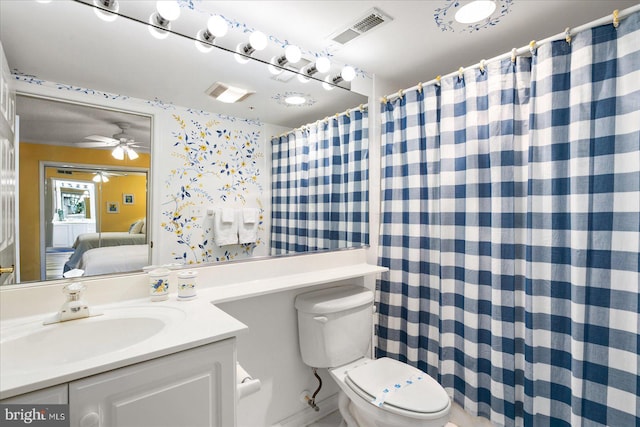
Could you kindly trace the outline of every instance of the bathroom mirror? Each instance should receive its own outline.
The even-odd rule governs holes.
[[[121,13],[138,20],[129,20],[119,15],[112,23],[99,20],[92,6],[77,1],[60,1],[44,4],[33,2],[0,2],[0,37],[12,72],[18,76],[22,95],[18,101],[17,110],[26,116],[22,103],[41,94],[41,86],[49,84],[45,95],[59,100],[72,99],[78,104],[78,96],[87,94],[86,103],[106,111],[137,115],[152,123],[159,117],[153,111],[161,111],[170,118],[176,106],[184,107],[194,114],[212,114],[222,118],[270,125],[263,128],[261,137],[268,148],[270,137],[366,103],[367,97],[357,92],[366,93],[370,84],[369,78],[358,76],[352,83],[341,82],[330,91],[324,89],[322,83],[324,76],[311,78],[302,83],[293,68],[287,68],[277,75],[271,74],[266,66],[270,59],[283,50],[274,37],[265,51],[256,54],[245,65],[238,62],[234,53],[236,46],[248,40],[248,34],[239,17],[228,18],[233,25],[226,37],[215,40],[216,47],[200,52],[193,37],[198,30],[205,26],[207,11],[182,6],[182,17],[173,24],[172,33],[162,40],[152,38],[146,24],[154,2],[120,2]],[[211,99],[209,93],[215,82],[234,83],[254,93],[242,102],[227,104]],[[163,122],[150,127],[161,134],[149,136],[149,151],[158,154],[153,148],[170,134]],[[110,128],[84,132],[83,136],[98,135],[109,136],[119,133],[115,123],[126,123],[128,119],[109,118]],[[156,206],[150,206],[146,220],[149,225],[162,223],[161,209],[156,198]],[[302,94],[307,101],[300,105],[288,105],[283,100],[291,94]],[[303,51],[303,58],[296,68],[311,64],[315,54]],[[146,105],[126,107],[126,100],[132,99],[143,100]],[[151,168],[159,163],[154,160],[147,166],[136,163],[135,168]],[[335,68],[325,75],[339,75],[339,68]],[[122,109],[113,107],[113,100],[121,103]],[[51,145],[53,152],[62,151],[59,146]],[[43,280],[26,276],[22,281]],[[122,212],[124,201],[120,199],[118,209]],[[21,235],[21,247],[27,247],[32,241],[23,243]],[[74,163],[70,158],[55,161]],[[271,175],[266,162],[264,174]],[[163,251],[161,244],[153,251]],[[150,170],[149,177],[159,175]],[[72,137],[76,143],[80,134]],[[155,189],[164,185],[156,182]],[[264,190],[269,193],[269,182]],[[154,238],[150,228],[149,239]],[[136,202],[144,200],[135,196]]]

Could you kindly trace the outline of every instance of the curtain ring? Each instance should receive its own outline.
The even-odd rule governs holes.
[[[418,85],[418,92],[421,94],[423,90],[423,87],[421,82],[419,82]]]
[[[359,105],[359,109],[362,113],[364,111],[364,107],[363,104],[361,104]]]
[[[572,37],[570,32],[570,28],[568,26],[565,30],[565,40],[567,43],[571,43]]]
[[[619,10],[617,9],[613,11],[613,24],[614,28],[618,28],[619,24]]]
[[[531,40],[531,42],[529,44],[529,48],[531,55],[535,55],[536,47],[536,42],[535,40]]]
[[[464,78],[464,68],[462,67],[460,67],[458,71],[458,78],[459,80],[463,80]]]
[[[481,59],[479,65],[479,69],[484,75],[485,69],[485,60],[483,59]]]
[[[404,94],[402,89],[398,91],[397,95],[399,99],[403,99],[402,98]]]
[[[511,62],[515,63],[516,62],[517,50],[516,48],[513,48],[511,52]]]
[[[435,81],[436,79],[436,85],[439,86],[441,85],[441,75],[437,75],[439,76],[436,76]]]
[[[384,104],[386,104],[388,101],[386,97],[382,97],[381,99],[381,103]]]

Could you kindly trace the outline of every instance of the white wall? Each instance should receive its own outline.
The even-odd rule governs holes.
[[[238,412],[238,427],[250,427],[271,426],[309,408],[299,398],[304,389],[314,393],[318,385],[311,368],[303,363],[300,354],[296,311],[294,305],[296,295],[310,290],[297,290],[246,299],[215,305],[223,310],[249,327],[249,333],[238,337],[237,357],[239,362],[253,377],[261,380],[262,388],[259,392],[245,397],[239,401]],[[326,369],[318,369],[323,385],[316,398],[316,402],[332,397],[340,390]],[[328,284],[323,287],[328,287],[344,284],[362,284],[362,278]],[[320,289],[324,286],[317,286],[313,290]]]

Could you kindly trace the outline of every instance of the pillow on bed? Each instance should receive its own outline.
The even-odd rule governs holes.
[[[130,228],[129,233],[132,234],[140,234],[142,229],[144,225],[144,220],[139,220]]]

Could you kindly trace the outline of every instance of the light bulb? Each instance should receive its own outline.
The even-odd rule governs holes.
[[[250,35],[249,42],[254,49],[259,51],[265,49],[268,41],[267,38],[262,32],[258,31],[255,31]]]
[[[277,57],[273,57],[268,65],[268,69],[271,74],[275,75],[279,75],[283,70],[275,65],[276,62],[278,62],[278,58]]]
[[[236,53],[234,53],[234,57],[237,62],[241,64],[245,64],[249,62],[249,58],[247,58],[244,54],[243,56],[245,45],[246,44],[241,43],[237,45],[236,49]]]
[[[285,49],[285,57],[289,63],[296,63],[300,60],[302,55],[300,50],[297,46],[293,45],[288,45]]]
[[[175,1],[171,0],[159,0],[156,4],[157,13],[164,19],[168,21],[173,21],[177,19],[180,15],[180,8],[179,4]]]
[[[209,44],[204,42],[204,38],[203,36],[204,30],[200,30],[198,33],[194,42],[195,46],[197,50],[203,53],[207,53],[211,51],[214,47]]]
[[[154,26],[153,19],[153,14],[149,23],[153,25],[148,25],[148,30],[149,32],[154,38],[159,39],[165,39],[169,36],[169,32],[161,29]]]
[[[222,37],[227,34],[228,30],[228,25],[226,21],[220,15],[216,15],[210,17],[207,22],[207,29],[213,36],[218,37]]]
[[[353,67],[346,65],[348,66],[343,67],[343,68],[341,72],[341,76],[345,81],[349,82],[353,80],[355,78],[356,74],[355,70]]]
[[[323,83],[322,82],[322,86],[324,89],[329,91],[334,89],[334,85],[333,87],[331,76],[326,76]]]
[[[113,149],[112,154],[113,157],[118,160],[123,160],[124,158],[124,152],[123,148],[119,145]]]
[[[119,10],[119,3],[115,0],[93,0],[94,7],[94,12],[98,18],[106,22],[111,22],[115,21],[118,16],[117,14]]]
[[[127,147],[127,154],[130,160],[134,160],[138,158],[139,156],[131,147]]]
[[[306,71],[306,67],[304,67],[300,69],[297,75],[297,78],[299,82],[303,83],[307,83],[310,79],[307,77],[305,76],[307,75]]]
[[[329,71],[331,66],[330,60],[326,57],[318,57],[315,63],[316,69],[321,73],[325,73]]]

